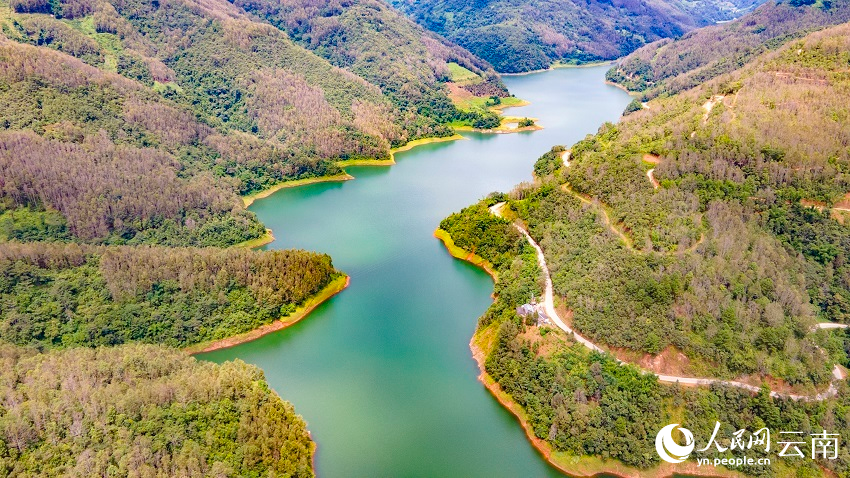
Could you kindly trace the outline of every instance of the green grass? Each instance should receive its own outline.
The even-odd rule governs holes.
[[[481,79],[481,77],[475,73],[458,64],[454,62],[448,62],[447,65],[449,69],[452,82],[469,82]]]
[[[498,274],[492,263],[483,258],[456,245],[451,235],[447,231],[437,228],[434,233],[434,236],[442,241],[450,255],[458,259],[466,261],[482,269],[492,277],[494,281],[498,281]]]
[[[509,97],[501,98],[499,104],[495,105],[490,98],[484,97],[471,97],[467,99],[458,99],[454,102],[458,108],[462,110],[483,109],[499,110],[504,108],[528,105],[527,101],[511,96]]]
[[[20,38],[20,33],[13,27],[13,16],[14,14],[11,8],[9,0],[0,0],[0,35],[5,35],[7,38],[15,40]]]
[[[104,64],[99,68],[113,73],[117,73],[118,56],[124,51],[124,46],[122,40],[116,35],[108,33],[97,33],[94,21],[94,17],[90,15],[80,19],[66,20],[62,21],[97,42],[104,51]]]
[[[174,82],[163,83],[158,81],[154,81],[153,90],[161,94],[163,94],[169,90],[173,90],[177,93],[182,93],[184,89]]]

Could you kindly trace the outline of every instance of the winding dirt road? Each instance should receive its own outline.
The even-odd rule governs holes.
[[[602,348],[590,340],[582,336],[570,327],[566,323],[560,316],[554,306],[554,293],[551,277],[545,257],[541,248],[522,225],[514,221],[513,226],[523,235],[536,252],[538,264],[543,271],[545,280],[545,287],[543,305],[546,313],[554,324],[587,348],[594,351],[605,352]],[[714,384],[721,384],[745,389],[757,393],[761,388],[743,382],[709,378],[684,377],[680,376],[656,374],[660,382],[697,386],[708,386]],[[784,394],[771,390],[771,397],[787,397],[795,400],[818,401],[834,396],[837,392],[834,381],[845,379],[842,369],[837,364],[833,370],[834,379],[827,390],[814,396],[806,395]],[[831,329],[850,328],[850,325],[833,323],[819,323],[815,329]],[[501,210],[505,203],[501,202],[489,207],[490,213],[503,218]],[[644,374],[655,373],[647,370],[641,369]]]
[[[646,174],[654,189],[658,189],[660,188],[660,184],[656,179],[654,176],[654,172],[655,168],[650,168],[652,169],[647,170]]]

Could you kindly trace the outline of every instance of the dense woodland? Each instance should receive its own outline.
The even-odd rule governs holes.
[[[244,212],[236,195],[260,191],[284,180],[338,174],[337,160],[388,158],[390,148],[416,138],[452,134],[449,123],[493,128],[499,118],[485,109],[459,110],[449,98],[445,84],[452,79],[449,64],[459,65],[477,77],[461,86],[474,94],[497,97],[508,94],[488,63],[428,32],[380,2],[315,5],[176,1],[166,2],[72,0],[43,3],[36,0],[17,0],[0,4],[0,101],[9,106],[0,111],[0,213],[21,208],[47,213],[58,211],[65,219],[68,234],[79,240],[120,244],[150,243],[184,246],[226,246],[261,236],[265,231],[251,214]],[[67,158],[69,165],[51,161],[57,154]]]
[[[135,342],[162,344],[180,347],[223,338],[246,332],[291,314],[299,304],[322,289],[337,275],[328,256],[301,251],[280,251],[258,252],[239,249],[89,246],[36,243],[26,244],[0,243],[0,269],[3,273],[0,285],[0,337],[14,344],[42,349],[121,344]]]
[[[0,0],[0,330],[3,373],[0,377],[0,475],[51,476],[312,476],[313,445],[301,419],[266,386],[260,371],[237,362],[220,366],[193,361],[175,349],[230,337],[289,316],[340,276],[326,255],[297,251],[254,252],[227,247],[262,237],[267,231],[239,198],[284,181],[342,173],[337,161],[387,159],[391,148],[420,137],[451,135],[450,124],[499,124],[497,116],[483,107],[460,111],[449,98],[450,64],[473,76],[458,87],[482,102],[508,94],[488,63],[428,32],[382,3],[363,1],[324,5],[213,1]]]
[[[549,251],[557,247],[571,249],[570,266],[580,268],[590,263],[595,270],[579,269],[570,275],[585,277],[575,285],[581,295],[590,290],[589,283],[601,286],[614,282],[596,302],[615,302],[607,314],[621,314],[633,307],[647,313],[646,304],[675,289],[674,278],[667,278],[644,267],[635,268],[615,238],[605,232],[596,212],[555,186],[535,191],[516,192],[510,197],[497,195],[448,218],[440,226],[455,235],[469,248],[497,266],[496,300],[479,322],[475,340],[489,345],[484,369],[524,409],[534,435],[549,442],[555,450],[577,456],[589,455],[616,460],[641,469],[660,464],[653,447],[656,431],[668,423],[681,423],[704,441],[710,436],[716,420],[722,422],[721,437],[731,437],[733,432],[744,428],[751,432],[768,425],[773,430],[833,430],[842,434],[842,440],[850,439],[850,393],[845,382],[838,384],[839,394],[825,404],[770,398],[767,389],[756,395],[739,389],[719,386],[686,389],[660,384],[654,376],[641,374],[636,368],[619,363],[610,355],[591,352],[558,331],[534,326],[534,322],[516,315],[515,309],[542,290],[542,281],[533,251],[505,228],[506,221],[486,219],[486,206],[505,198],[518,210],[547,216],[547,222],[536,226],[531,220],[532,233],[539,236],[549,263],[563,258]],[[819,476],[820,470],[809,460],[774,461],[773,467],[747,467],[741,471],[758,476],[773,476],[795,467],[799,476]],[[819,337],[846,366],[850,345],[850,334],[841,332]],[[818,462],[844,478],[850,471],[850,456],[845,449],[838,460]],[[610,321],[604,324],[609,330],[595,337],[600,343],[623,332]],[[758,338],[754,344],[741,344],[740,352],[765,355]],[[611,277],[602,264],[592,256],[602,255],[622,277]],[[643,332],[643,318],[624,320],[617,320]],[[561,295],[566,270],[555,274],[556,291]],[[771,337],[771,329],[763,329],[763,338]],[[573,323],[585,333],[587,324]],[[465,225],[478,224],[472,234]],[[735,366],[735,357],[723,357]],[[558,230],[550,234],[540,229]],[[712,451],[705,457],[719,456]]]
[[[659,39],[679,36],[695,27],[733,18],[758,4],[759,0],[713,1],[694,2],[671,0],[585,2],[572,0],[537,0],[529,2],[498,1],[472,2],[459,0],[435,1],[393,0],[392,4],[403,10],[424,27],[441,34],[491,63],[500,72],[521,72],[547,68],[554,62],[576,63],[618,58],[645,44]]]
[[[657,430],[669,423],[678,423],[693,432],[701,446],[711,435],[716,421],[721,422],[720,440],[726,447],[735,431],[744,429],[751,433],[766,425],[772,430],[804,431],[807,436],[825,429],[841,435],[842,444],[850,438],[850,392],[844,383],[838,395],[826,405],[771,398],[766,388],[757,394],[730,387],[686,388],[660,384],[654,376],[642,374],[633,367],[620,365],[609,355],[590,352],[581,345],[569,345],[569,339],[563,336],[561,346],[554,350],[541,347],[544,330],[526,326],[516,316],[493,323],[498,335],[486,363],[486,370],[525,410],[534,434],[550,443],[555,450],[576,456],[590,455],[619,461],[638,468],[647,468],[661,463],[653,446]],[[772,466],[744,466],[739,471],[756,476],[821,476],[819,465],[835,472],[837,476],[846,477],[850,468],[850,455],[844,449],[837,460],[777,459],[771,449]],[[695,453],[691,458],[708,458],[741,456],[734,452],[717,453],[713,448],[707,452]],[[746,450],[746,456],[766,456],[763,449]]]
[[[312,459],[315,448],[301,418],[268,387],[259,368],[237,361],[220,365],[198,361],[170,348],[148,345],[71,349],[39,354],[29,348],[0,344],[0,397],[0,474],[11,476],[258,477],[313,477]]]
[[[681,423],[698,436],[708,437],[718,419],[727,437],[736,429],[833,430],[848,440],[850,401],[846,380],[834,382],[839,394],[821,403],[769,398],[766,387],[760,394],[717,386],[682,389],[661,384],[604,354],[591,353],[560,333],[517,316],[515,309],[543,289],[533,253],[517,241],[503,219],[484,219],[488,205],[507,200],[504,216],[522,222],[544,250],[562,310],[575,328],[619,357],[674,366],[674,375],[730,377],[808,393],[826,389],[834,364],[850,364],[850,332],[813,330],[816,321],[848,322],[850,234],[846,221],[850,133],[848,105],[836,100],[850,95],[847,71],[850,60],[850,23],[793,38],[696,88],[657,98],[571,147],[569,168],[560,159],[565,148],[556,147],[535,163],[535,183],[520,185],[509,194],[497,194],[448,218],[441,226],[498,268],[497,299],[480,321],[475,343],[485,346],[487,372],[524,408],[535,434],[566,454],[610,457],[642,469],[659,463],[652,449],[655,432],[665,423]],[[813,476],[822,474],[812,461],[774,462],[771,468],[743,468],[747,474]],[[850,454],[844,449],[838,460],[816,463],[843,477],[850,476]]]
[[[850,3],[846,0],[817,1],[811,0],[770,0],[751,13],[731,22],[699,29],[675,39],[666,39],[644,46],[618,62],[617,66],[607,73],[609,80],[641,93],[644,98],[652,98],[662,94],[673,94],[691,88],[739,68],[760,54],[774,50],[792,40],[801,38],[812,31],[850,21]]]
[[[410,139],[427,136],[448,134],[450,130],[444,124],[463,118],[446,94],[443,83],[452,79],[448,64],[455,63],[480,76],[487,87],[485,91],[470,85],[463,85],[476,95],[487,96],[491,95],[506,96],[507,90],[488,63],[461,48],[422,28],[385,3],[377,0],[335,1],[316,2],[303,0],[278,1],[274,0],[256,1],[235,0],[234,4],[265,19],[290,35],[295,41],[336,65],[354,73],[380,88],[398,109],[402,126]]]
[[[789,254],[796,255],[805,285],[819,318],[847,322],[846,239],[843,212],[830,206],[841,205],[848,190],[848,110],[846,105],[834,100],[847,94],[850,85],[845,74],[850,28],[847,24],[811,34],[772,53],[764,54],[739,71],[682,94],[652,102],[658,111],[645,110],[628,115],[621,125],[604,127],[599,134],[577,144],[573,151],[574,165],[563,176],[572,188],[596,198],[609,207],[615,221],[628,231],[637,249],[673,252],[697,245],[693,238],[705,233],[705,215],[721,201],[741,210],[741,220],[785,246]],[[645,173],[651,165],[662,188],[653,191]],[[658,165],[644,163],[647,157]]]

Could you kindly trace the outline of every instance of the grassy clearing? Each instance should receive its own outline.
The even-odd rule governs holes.
[[[526,118],[522,117],[503,117],[500,126],[496,128],[481,130],[459,122],[452,124],[452,127],[457,131],[475,131],[489,133],[511,133],[533,131],[544,129],[543,127],[536,124],[537,118],[528,118],[536,122],[533,125],[520,127],[519,122]]]
[[[99,68],[113,73],[117,73],[118,57],[124,52],[124,46],[122,40],[116,35],[108,33],[97,33],[93,16],[90,15],[80,19],[68,20],[63,20],[63,22],[97,42],[104,52],[104,64]]]
[[[447,65],[453,82],[471,82],[481,80],[481,76],[454,62],[448,62]]]
[[[488,109],[492,111],[498,111],[507,108],[525,106],[531,103],[516,97],[510,97],[500,98],[500,102],[497,104],[490,98],[479,97],[470,95],[463,97],[453,95],[451,98],[457,107],[462,110],[483,109]]]

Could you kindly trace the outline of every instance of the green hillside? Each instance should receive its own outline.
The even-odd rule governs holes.
[[[789,347],[790,340],[812,340],[806,332],[816,320],[850,321],[850,286],[842,280],[849,237],[839,210],[832,219],[828,207],[843,200],[848,190],[848,106],[834,103],[849,87],[846,69],[850,25],[842,25],[793,41],[777,51],[759,56],[744,68],[689,91],[650,103],[650,109],[629,115],[621,124],[605,126],[595,135],[573,146],[571,164],[561,175],[572,191],[598,200],[638,254],[625,254],[658,280],[674,280],[664,297],[670,303],[653,313],[657,300],[646,303],[647,323],[656,323],[653,333],[620,339],[616,326],[599,320],[606,310],[576,312],[575,321],[612,344],[658,354],[667,344],[687,349],[722,367],[737,367],[732,374],[768,374],[793,382],[829,380],[822,353],[807,346]],[[797,359],[775,369],[757,357],[737,356],[761,349],[767,354],[800,354]],[[727,328],[738,340],[722,346],[718,342]],[[650,167],[661,187],[654,189],[646,174]],[[806,207],[811,201],[824,205],[823,212]],[[615,297],[630,297],[622,291],[607,291]],[[637,318],[644,308],[631,307]],[[724,356],[717,348],[730,347]],[[573,290],[566,281],[562,290]]]
[[[4,273],[0,289],[0,334],[6,342],[43,349],[113,345],[137,342],[183,347],[226,338],[247,332],[290,315],[309,298],[317,294],[340,274],[333,269],[329,256],[302,251],[274,251],[258,252],[242,249],[88,246],[35,243],[0,243],[0,269]]]
[[[507,96],[507,90],[489,64],[461,48],[424,29],[382,1],[376,0],[358,0],[340,3],[297,0],[276,1],[270,0],[251,1],[235,0],[234,4],[278,27],[298,43],[338,66],[352,72],[379,87],[398,109],[402,126],[410,139],[434,135],[447,135],[450,131],[443,124],[459,119],[459,113],[448,98],[444,83],[452,79],[449,64],[454,62],[480,76],[480,81],[463,86],[477,96]]]
[[[751,13],[729,23],[703,28],[675,40],[664,40],[645,46],[620,61],[608,74],[609,80],[622,85],[633,91],[642,92],[645,99],[664,94],[674,93],[697,86],[718,76],[735,70],[762,53],[774,50],[792,40],[801,38],[809,32],[850,21],[850,3],[845,0],[825,1],[769,1]]]
[[[554,63],[577,63],[613,59],[629,53],[647,43],[663,38],[676,37],[696,27],[734,18],[761,2],[751,0],[694,2],[673,0],[586,2],[570,0],[536,0],[528,2],[517,2],[502,0],[484,2],[395,0],[391,2],[427,29],[441,34],[491,63],[500,72],[521,72],[547,68]]]
[[[850,366],[850,333],[815,329],[817,321],[850,323],[850,285],[846,258],[850,256],[850,229],[846,226],[850,167],[850,106],[838,100],[850,94],[850,23],[799,37],[697,87],[653,100],[615,125],[607,124],[571,148],[568,167],[560,160],[565,148],[556,148],[535,164],[536,182],[487,199],[446,219],[441,225],[460,246],[475,252],[497,268],[496,301],[480,321],[474,342],[486,353],[485,370],[523,411],[531,432],[554,449],[551,460],[564,466],[587,462],[590,470],[610,470],[596,459],[614,458],[634,468],[657,470],[658,459],[652,449],[655,431],[666,423],[678,423],[706,437],[719,420],[727,436],[737,429],[834,429],[848,440],[848,382],[833,378],[834,365]],[[517,315],[516,308],[541,291],[541,273],[533,250],[502,220],[494,219],[486,207],[504,200],[503,216],[522,223],[544,251],[560,313],[579,333],[610,351],[605,354],[591,353],[558,331]],[[611,356],[660,374],[733,379],[773,390],[808,395],[833,390],[826,400],[805,402],[719,385],[687,389],[663,384],[613,360]],[[745,466],[738,471],[757,476],[818,476],[826,471],[846,478],[850,472],[850,455],[843,453],[837,460],[775,460],[771,466]]]
[[[137,345],[95,349],[81,348],[38,354],[30,349],[0,343],[0,390],[5,401],[0,416],[0,472],[5,476],[218,476],[261,477],[272,476],[313,477],[312,460],[315,449],[302,419],[269,388],[259,368],[238,361],[220,365],[197,361],[178,351],[159,346]]]

